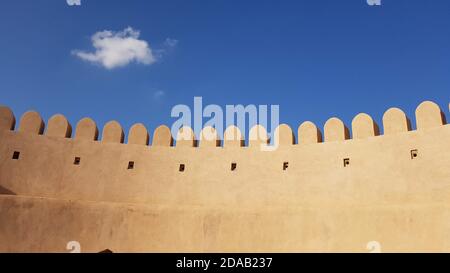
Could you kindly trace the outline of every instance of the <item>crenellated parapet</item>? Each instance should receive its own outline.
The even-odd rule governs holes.
[[[3,130],[14,130],[16,122],[13,112],[7,107],[0,107],[0,129]]]
[[[56,114],[49,119],[46,133],[44,133],[48,136],[60,137],[67,138],[71,137],[72,133],[72,127],[64,116],[60,114]]]
[[[88,118],[84,118],[78,122],[76,127],[75,136],[75,140],[85,140],[94,141],[98,140],[98,138],[99,132],[96,124],[92,119]]]
[[[301,124],[298,129],[298,144],[311,144],[318,143],[323,141],[321,132],[315,124],[309,121],[306,121]]]
[[[146,128],[143,124],[139,123],[135,124],[130,128],[128,136],[128,143],[130,144],[145,145],[145,146],[149,144],[149,136],[148,132]]]
[[[405,132],[411,130],[411,123],[409,119],[406,115],[401,109],[397,108],[391,108],[385,112],[383,116],[383,122],[384,134],[387,135]]]
[[[43,134],[45,126],[43,120],[39,114],[39,113],[33,111],[29,111],[22,115],[22,116],[20,120],[18,131],[33,134]]]
[[[162,125],[151,131],[139,122],[126,130],[116,121],[109,121],[100,129],[92,118],[83,118],[72,126],[63,115],[57,114],[45,122],[37,112],[29,111],[17,120],[10,108],[0,106],[0,218],[5,225],[0,226],[0,251],[66,251],[67,241],[76,240],[82,244],[84,252],[108,248],[121,252],[134,251],[140,252],[203,251],[219,252],[292,251],[366,251],[367,242],[382,240],[384,251],[450,251],[449,207],[450,185],[450,126],[446,124],[445,116],[437,104],[427,101],[418,106],[412,120],[399,108],[388,108],[379,124],[367,113],[357,114],[349,125],[336,117],[329,118],[322,128],[309,121],[302,122],[295,132],[289,125],[281,124],[269,135],[263,126],[257,124],[246,134],[233,124],[225,129],[222,137],[214,127],[205,127],[197,136],[190,127],[181,127],[175,136],[167,125]],[[424,231],[430,231],[433,236],[424,236]],[[262,149],[277,145],[279,149]]]
[[[384,135],[392,135],[412,131],[411,121],[400,108],[390,108],[384,114],[382,120],[382,135],[379,126],[367,113],[361,113],[355,116],[351,123],[351,134],[348,126],[336,116],[327,120],[322,131],[311,121],[305,121],[298,127],[297,136],[288,124],[280,124],[275,130],[273,143],[282,146],[311,144],[325,142],[345,141],[352,139],[364,139]],[[181,128],[176,136],[172,136],[169,127],[162,125],[158,127],[150,135],[147,129],[141,122],[134,125],[129,129],[127,143],[136,145],[170,147],[197,147],[201,148],[222,147],[245,147],[245,139],[248,139],[248,147],[258,147],[262,145],[269,145],[270,141],[267,131],[263,126],[257,125],[250,129],[248,138],[235,126],[231,126],[225,130],[223,137],[218,135],[217,131],[211,127],[202,128],[198,140],[192,129],[188,127]],[[126,138],[122,126],[116,121],[107,122],[102,129],[102,136],[99,140],[99,131],[95,122],[89,118],[84,118],[77,123],[74,132],[71,125],[63,115],[57,114],[48,119],[47,127],[38,112],[30,111],[23,114],[17,127],[13,112],[7,107],[1,106],[0,111],[0,130],[8,130],[37,135],[45,135],[51,137],[72,138],[76,141],[99,141],[105,143],[112,143],[123,144]],[[426,100],[415,109],[416,130],[425,130],[447,124],[444,113],[436,103]]]

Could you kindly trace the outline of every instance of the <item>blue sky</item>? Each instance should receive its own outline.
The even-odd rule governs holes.
[[[447,114],[450,85],[450,0],[382,0],[382,6],[368,6],[365,0],[256,1],[218,0],[164,0],[160,1],[82,0],[81,6],[68,6],[65,0],[3,0],[0,12],[0,31],[2,35],[0,46],[0,104],[10,106],[18,118],[28,109],[38,110],[45,120],[57,113],[63,113],[74,127],[78,120],[86,116],[92,117],[101,129],[104,123],[113,119],[119,121],[126,131],[134,123],[143,122],[150,132],[160,124],[171,124],[176,120],[170,117],[171,108],[177,104],[193,105],[193,96],[202,96],[204,104],[280,104],[280,122],[289,124],[295,131],[301,122],[309,119],[321,127],[329,117],[338,116],[349,126],[353,117],[360,112],[369,113],[380,125],[383,112],[392,106],[401,107],[413,121],[414,108],[423,100],[434,100]],[[128,27],[139,32],[138,40],[147,42],[154,58],[143,63],[131,62],[120,67],[110,68],[80,58],[76,52],[94,53],[91,36],[99,31],[110,30],[114,35]]]

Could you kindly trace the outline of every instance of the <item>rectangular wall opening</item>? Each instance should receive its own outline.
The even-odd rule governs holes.
[[[283,165],[283,171],[286,171],[287,170],[289,166],[289,162],[284,162]]]
[[[18,160],[20,156],[20,152],[16,151],[14,151],[13,154],[12,159],[14,160]]]
[[[350,159],[348,158],[344,158],[343,163],[344,167],[346,167],[350,165]]]
[[[73,164],[76,165],[80,165],[81,159],[80,157],[75,157],[74,160]]]
[[[135,165],[134,161],[129,161],[127,169],[130,169],[128,170],[133,169],[134,169],[134,165]]]
[[[237,163],[231,163],[231,171],[235,171],[237,167]]]
[[[185,164],[180,164],[179,167],[179,172],[184,172],[185,170]]]
[[[411,159],[414,159],[418,157],[418,150],[416,149],[414,149],[410,151],[411,157]]]

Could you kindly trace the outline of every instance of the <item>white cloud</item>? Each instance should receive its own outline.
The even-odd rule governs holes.
[[[154,63],[156,59],[152,52],[152,50],[147,42],[139,39],[140,32],[129,27],[122,31],[116,32],[107,30],[95,33],[91,38],[93,47],[95,48],[95,52],[88,52],[77,50],[73,51],[73,54],[86,61],[99,64],[108,69],[113,69],[119,67],[125,66],[132,62],[140,63],[146,65],[150,65]]]
[[[166,38],[160,48],[156,50],[154,54],[158,60],[169,54],[174,50],[178,43],[178,40],[170,38]]]
[[[67,4],[70,6],[75,6],[73,5],[77,6],[80,6],[81,4],[81,0],[66,0]]]
[[[175,47],[178,43],[178,40],[170,38],[166,38],[166,40],[164,42],[164,46],[167,48],[171,48]]]
[[[166,93],[162,90],[158,90],[154,92],[153,96],[155,100],[159,100],[162,99],[162,98],[165,94]]]

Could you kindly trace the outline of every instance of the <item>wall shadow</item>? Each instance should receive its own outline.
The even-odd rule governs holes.
[[[17,195],[16,193],[0,185],[0,195]]]

